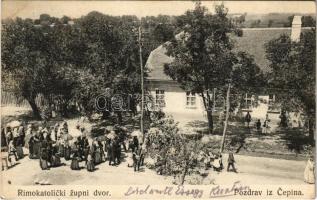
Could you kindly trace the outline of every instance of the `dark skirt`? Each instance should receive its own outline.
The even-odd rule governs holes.
[[[71,169],[74,170],[80,170],[79,164],[79,160],[77,158],[73,158],[71,162]]]
[[[23,150],[22,146],[18,146],[16,147],[17,153],[17,155],[19,159],[22,159],[24,156]]]
[[[48,168],[48,164],[47,160],[45,160],[41,158],[40,159],[40,166],[42,170],[47,170]]]
[[[87,171],[91,172],[94,171],[95,167],[93,161],[88,161],[87,164]]]
[[[95,164],[98,164],[102,162],[102,160],[101,153],[99,152],[95,152],[95,157],[94,158]]]
[[[87,148],[85,148],[83,152],[84,159],[87,160],[88,155],[89,153],[89,149]]]
[[[52,167],[57,167],[61,165],[61,161],[59,156],[53,155],[51,159],[51,163]]]
[[[71,156],[71,148],[70,147],[66,147],[65,150],[65,155],[64,156],[65,160],[70,160]]]
[[[40,145],[42,145],[38,142],[37,142],[33,144],[33,153],[32,158],[35,158],[36,159],[40,157]]]
[[[64,145],[59,145],[59,149],[58,150],[60,157],[64,157],[65,152],[65,148]]]

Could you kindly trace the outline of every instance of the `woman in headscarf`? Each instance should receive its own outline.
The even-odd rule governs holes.
[[[309,156],[311,157],[308,159],[304,173],[304,179],[306,183],[313,184],[315,183],[315,168],[314,163],[313,156]]]

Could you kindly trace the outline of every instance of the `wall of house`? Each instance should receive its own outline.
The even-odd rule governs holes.
[[[165,106],[161,108],[167,115],[172,115],[174,119],[180,123],[185,125],[189,122],[197,121],[207,121],[206,112],[204,108],[203,102],[201,97],[196,93],[196,104],[195,108],[188,108],[186,105],[186,91],[180,88],[176,82],[170,81],[152,81],[147,84],[148,89],[152,96],[155,102],[156,90],[164,90],[164,94]],[[269,95],[260,95],[257,99],[257,104],[246,110],[242,109],[242,115],[245,116],[249,110],[252,118],[251,125],[253,127],[259,118],[263,126],[263,124],[266,118],[266,115],[268,115],[269,122],[270,132],[274,132],[278,127],[280,123],[280,110],[270,111],[268,101],[269,103]],[[304,122],[300,114],[293,113],[289,113],[289,127],[297,127],[302,126]]]
[[[180,88],[178,84],[172,81],[151,81],[147,86],[155,102],[156,90],[164,90],[164,94],[165,106],[161,108],[167,115],[172,115],[175,120],[182,124],[187,124],[188,122],[197,120],[201,121],[205,121],[207,120],[202,99],[198,94],[195,95],[196,99],[196,107],[186,107],[186,91]]]
[[[206,119],[205,115],[206,117],[203,104],[201,96],[200,98],[196,93],[196,106],[194,107],[187,107],[186,104],[186,92],[184,91],[173,92],[171,91],[165,91],[164,96],[165,102],[165,106],[160,108],[168,115],[172,115],[174,119],[182,124],[185,124],[191,121],[199,120],[200,121],[205,121]],[[151,95],[155,98],[155,90],[151,91]]]

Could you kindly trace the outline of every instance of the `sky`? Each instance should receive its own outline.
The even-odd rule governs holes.
[[[55,17],[61,17],[65,15],[73,18],[77,18],[87,14],[92,11],[98,11],[105,14],[114,15],[135,15],[139,17],[150,15],[156,16],[160,14],[167,15],[182,15],[185,11],[194,7],[194,3],[191,1],[20,1],[8,0],[6,1],[2,1],[2,18],[16,18],[14,17],[30,18],[34,19],[39,18],[39,15],[45,13]],[[229,13],[243,13],[245,12],[249,14],[282,13],[299,13],[306,14],[315,13],[316,9],[314,1],[225,1],[224,4],[229,9]],[[202,4],[208,7],[211,12],[215,4],[222,3],[219,1],[206,1]]]

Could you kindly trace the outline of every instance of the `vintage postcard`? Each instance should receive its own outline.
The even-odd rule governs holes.
[[[24,1],[6,0],[1,2],[1,168],[0,199],[7,199],[227,199],[315,199],[316,81],[316,7],[314,1],[69,1]]]

